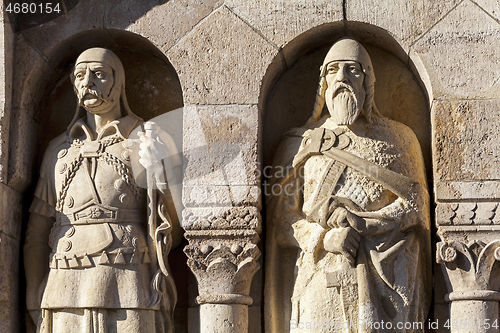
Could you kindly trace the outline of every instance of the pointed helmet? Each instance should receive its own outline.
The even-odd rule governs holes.
[[[372,64],[371,59],[367,51],[360,43],[353,39],[349,37],[344,37],[336,42],[330,49],[327,54],[321,67],[321,75],[323,78],[326,74],[326,69],[328,64],[335,61],[355,61],[361,64],[364,73],[370,77],[373,83],[375,81],[375,77]]]

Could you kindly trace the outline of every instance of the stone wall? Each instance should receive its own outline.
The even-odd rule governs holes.
[[[221,249],[237,257],[247,250],[253,261],[258,262],[260,225],[267,223],[258,213],[262,208],[262,169],[270,163],[280,135],[310,117],[317,83],[317,69],[328,45],[345,34],[355,37],[366,46],[373,58],[377,74],[376,101],[382,113],[409,125],[416,133],[424,152],[429,182],[436,206],[434,234],[438,249],[469,262],[458,268],[471,276],[466,279],[450,277],[454,256],[437,256],[433,311],[429,318],[443,322],[449,317],[450,292],[463,290],[485,274],[478,258],[491,243],[499,239],[496,212],[500,197],[497,136],[500,92],[500,6],[496,0],[327,0],[268,0],[147,1],[107,0],[74,1],[64,0],[61,14],[29,20],[21,15],[8,15],[2,10],[0,73],[0,193],[0,325],[6,333],[25,330],[22,270],[21,232],[25,227],[34,183],[43,149],[40,138],[53,137],[61,131],[68,113],[72,115],[75,108],[49,102],[52,94],[68,93],[67,70],[78,53],[91,46],[103,46],[120,50],[131,65],[140,61],[132,53],[145,54],[165,64],[165,75],[179,83],[162,85],[160,77],[150,83],[159,89],[161,110],[147,111],[155,106],[146,105],[143,117],[148,118],[184,106],[184,152],[187,163],[183,199],[186,207],[184,224],[191,247],[199,246],[206,255],[215,249]],[[242,289],[219,291],[253,298],[248,314],[251,332],[261,332],[262,275],[255,266],[237,278],[249,284]],[[196,282],[192,277],[185,287],[189,332],[199,332]],[[231,175],[230,169],[203,176],[198,167],[202,165],[216,171],[235,162],[242,167],[245,175]],[[473,289],[496,292],[498,286],[486,283]],[[456,318],[476,316],[455,307]],[[464,295],[461,300],[482,300],[480,296]],[[237,218],[245,220],[236,227],[230,222]],[[55,112],[54,123],[46,123],[51,112]],[[500,298],[493,294],[489,296],[495,305]],[[233,211],[235,206],[247,208],[245,212]],[[205,311],[213,311],[207,297]],[[138,81],[128,79],[128,90]],[[207,278],[195,270],[196,279]],[[240,299],[231,304],[250,304]],[[146,91],[152,87],[144,85],[139,91]],[[229,145],[237,150],[228,153]]]

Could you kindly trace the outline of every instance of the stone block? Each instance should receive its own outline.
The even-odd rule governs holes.
[[[223,185],[259,185],[258,151],[257,147],[258,135],[258,113],[257,106],[249,105],[213,105],[209,106],[189,106],[184,108],[183,125],[184,129],[183,142],[183,153],[185,157],[184,186],[205,185],[209,184],[214,186]]]
[[[225,3],[233,12],[247,22],[267,39],[280,48],[284,46],[296,37],[308,30],[324,24],[342,20],[343,16],[341,0],[322,0],[318,1],[278,0],[263,1],[259,0],[229,0]]]
[[[5,185],[0,183],[0,196],[1,200],[0,217],[0,232],[14,239],[20,240],[22,217],[22,194],[16,191]]]
[[[2,332],[11,333],[19,332],[19,323],[18,304],[24,300],[19,300],[18,287],[19,289],[19,263],[20,243],[2,232],[0,232],[0,318],[0,324],[2,328]]]
[[[159,1],[148,1],[143,4],[139,2],[131,0],[115,0],[107,3],[104,24],[106,28],[123,29],[136,33],[146,38],[164,52],[168,50],[196,25],[213,11],[213,10],[221,5],[222,0],[195,1],[191,0],[177,0],[163,1],[163,4],[157,5]]]
[[[238,17],[226,7],[222,6],[205,19],[168,51],[167,56],[177,71],[183,88],[184,104],[256,104],[260,93],[261,83],[267,68],[278,52],[277,48],[271,44],[246,23]]]
[[[436,181],[434,185],[434,190],[436,201],[453,200],[491,200],[500,199],[500,182],[496,180],[487,180],[483,181]]]
[[[463,96],[470,98],[493,98],[500,94],[500,83],[497,79],[500,75],[500,64],[498,52],[498,46],[500,42],[500,34],[499,23],[471,1],[465,1],[461,3],[433,27],[415,43],[414,50],[419,55],[428,71],[432,83],[434,98],[459,98]],[[422,11],[426,15],[428,11]]]
[[[77,4],[65,13],[52,20],[43,23],[22,31],[21,34],[41,53],[50,58],[50,52],[57,44],[70,37],[85,30],[97,29],[103,27],[104,8],[104,1],[77,1]]]
[[[434,140],[433,145],[435,181],[467,180],[472,181],[495,180],[500,178],[500,148],[498,144],[498,129],[500,125],[500,120],[498,116],[500,108],[500,102],[496,100],[444,100],[434,102],[432,107]]]
[[[183,198],[182,201],[185,207],[213,207],[238,205],[245,204],[249,204],[259,206],[261,199],[261,192],[259,186],[254,186],[230,184],[222,185],[223,184],[215,186],[208,185],[202,186],[184,186],[182,193]]]
[[[498,20],[500,20],[500,2],[496,1],[486,0],[475,0],[475,3],[478,5],[490,15],[494,17]]]
[[[451,9],[461,0],[446,0],[442,1],[424,0],[397,1],[389,0],[346,0],[346,17],[348,21],[352,21],[368,23],[377,26],[386,30],[404,47],[408,47],[437,22]]]
[[[103,24],[105,28],[121,29],[125,29],[133,24],[156,6],[160,7],[157,0],[136,1],[132,0],[112,0],[104,2],[104,17]]]

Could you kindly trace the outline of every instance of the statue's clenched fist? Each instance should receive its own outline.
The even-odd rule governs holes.
[[[358,249],[361,238],[357,231],[350,227],[337,227],[339,228],[334,228],[328,231],[325,236],[323,242],[325,250],[337,254],[343,254],[348,260],[352,264],[354,264]]]

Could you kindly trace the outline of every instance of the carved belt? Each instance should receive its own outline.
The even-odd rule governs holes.
[[[68,225],[83,225],[88,224],[111,223],[140,223],[143,221],[141,211],[133,209],[128,209],[120,208],[115,210],[105,209],[98,206],[90,207],[84,211],[83,211],[66,214],[62,213],[58,213],[58,218],[61,226]]]
[[[64,269],[87,268],[99,265],[112,265],[143,264],[147,264],[151,262],[148,249],[147,247],[140,248],[125,247],[107,251],[105,250],[99,254],[89,255],[85,254],[80,256],[75,255],[71,256],[58,253],[51,254],[50,261],[50,269]]]

